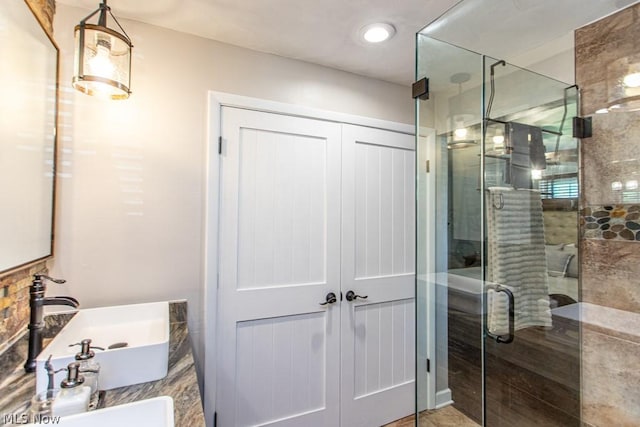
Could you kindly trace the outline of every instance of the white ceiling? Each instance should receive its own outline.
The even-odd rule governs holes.
[[[108,4],[117,18],[126,18],[208,38],[251,49],[323,65],[404,85],[414,82],[415,34],[460,1],[458,0],[134,0],[109,0]],[[436,27],[434,31],[443,40],[499,58],[509,59],[525,50],[541,47],[552,37],[558,37],[603,15],[634,2],[634,0],[561,0],[567,6],[559,9],[556,0],[465,0],[461,6],[461,18],[455,24]],[[367,44],[359,40],[359,29],[373,22],[386,22],[395,25],[397,33],[390,41],[378,44]],[[95,10],[101,0],[58,0],[58,3]],[[502,28],[498,31],[493,29],[496,23]],[[519,13],[532,13],[524,18]],[[438,21],[446,25],[450,19]]]
[[[555,41],[573,31],[638,1],[636,0],[464,0],[460,5],[440,19],[437,24],[425,29],[422,33],[467,49],[497,58],[509,60],[537,48]]]
[[[205,0],[107,0],[116,18],[126,18],[204,37],[251,49],[314,63],[392,82],[407,85],[414,81],[415,34],[428,23],[434,20],[460,0]],[[374,45],[366,44],[358,39],[358,32],[363,26],[376,22],[387,22],[393,24],[398,32],[389,42]],[[97,8],[100,0],[56,0],[60,3],[92,10]]]

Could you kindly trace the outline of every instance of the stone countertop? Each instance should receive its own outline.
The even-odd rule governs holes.
[[[186,302],[171,302],[170,307],[170,333],[168,374],[164,379],[105,391],[99,406],[103,408],[161,396],[173,397],[175,426],[205,427],[204,416],[186,319]],[[0,356],[0,368],[5,374],[0,377],[0,426],[7,423],[8,415],[12,413],[21,414],[27,409],[29,401],[35,390],[35,374],[27,374],[22,367],[27,354],[27,337],[25,333],[12,347]],[[47,318],[48,327],[56,333],[72,317],[67,315],[62,317],[54,316]]]

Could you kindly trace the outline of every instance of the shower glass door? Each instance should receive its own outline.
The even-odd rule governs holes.
[[[437,425],[443,418],[462,426],[580,426],[580,334],[571,305],[579,300],[577,265],[578,141],[572,134],[578,99],[575,87],[496,59],[449,44],[427,35],[418,34],[417,78],[429,78],[429,98],[417,100],[417,230],[418,234],[417,323],[417,399],[418,425]]]
[[[490,57],[483,56],[484,92],[483,169],[484,215],[484,365],[485,424],[492,426],[580,426],[580,337],[577,322],[566,314],[579,299],[577,247],[578,171],[578,139],[573,137],[573,118],[577,116],[577,88]]]

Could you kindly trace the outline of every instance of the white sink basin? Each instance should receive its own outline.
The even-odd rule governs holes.
[[[166,396],[154,398],[79,414],[62,417],[57,425],[65,427],[111,427],[115,426],[122,427],[174,427],[174,421],[173,398]]]
[[[55,370],[63,368],[75,360],[75,354],[80,351],[80,346],[69,346],[89,337],[92,341],[92,345],[106,348],[116,343],[127,342],[127,347],[102,350],[95,349],[95,359],[101,366],[99,377],[99,389],[106,390],[161,379],[167,375],[169,342],[169,311],[168,302],[116,306],[80,310],[41,353],[36,359],[36,388],[38,392],[46,390],[48,381],[44,365],[48,357],[52,354],[52,364]],[[55,388],[59,385],[66,375],[64,371],[55,375]]]

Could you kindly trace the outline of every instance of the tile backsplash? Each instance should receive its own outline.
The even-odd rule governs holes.
[[[28,323],[29,317],[29,286],[33,279],[33,275],[37,272],[46,271],[46,262],[43,261],[25,269],[13,273],[0,278],[0,354],[4,351],[7,343],[17,334],[23,331]]]

